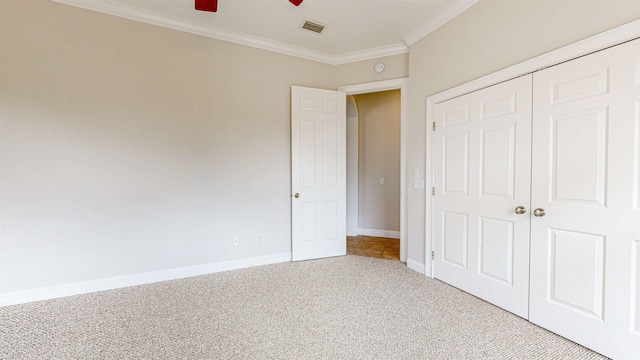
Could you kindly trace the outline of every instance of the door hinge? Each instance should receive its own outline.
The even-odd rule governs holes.
[[[436,130],[436,122],[433,122],[432,125],[433,132],[434,131]]]
[[[435,196],[435,187],[432,187],[432,195]]]
[[[431,259],[434,260],[435,260],[435,253],[433,250],[431,253]]]

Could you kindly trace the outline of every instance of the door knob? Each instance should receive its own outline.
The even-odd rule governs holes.
[[[546,215],[546,214],[545,210],[541,208],[538,208],[534,210],[533,214],[537,217],[542,217]]]
[[[294,197],[297,198],[299,198],[300,197],[299,193],[295,193]]]
[[[525,214],[526,212],[526,208],[522,206],[519,206],[515,208],[515,213],[519,215],[521,214]]]

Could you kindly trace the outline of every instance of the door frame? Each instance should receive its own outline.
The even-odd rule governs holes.
[[[345,92],[347,96],[352,95],[364,94],[392,90],[400,90],[401,106],[401,123],[400,146],[400,261],[406,262],[408,257],[407,221],[406,180],[406,162],[407,132],[408,128],[407,123],[408,77],[396,79],[343,86],[338,87],[338,90]]]
[[[640,20],[636,20],[629,23],[552,51],[482,77],[464,84],[427,97],[426,104],[426,130],[425,167],[426,171],[425,178],[426,182],[425,186],[428,190],[433,187],[435,174],[434,163],[434,133],[432,125],[434,121],[434,108],[436,104],[477,90],[552,66],[640,37]],[[433,277],[433,264],[432,255],[434,240],[433,226],[434,220],[434,201],[430,191],[425,191],[425,276]]]
[[[359,225],[359,169],[357,162],[359,154],[359,124],[359,117],[357,105],[354,97],[350,95],[346,95],[346,100],[347,104],[351,102],[356,112],[356,130],[354,135],[355,139],[355,147],[354,149],[356,161],[355,169],[351,169],[355,174],[355,183],[351,189],[355,194],[355,207],[353,210],[356,224],[355,229],[349,227],[349,213],[348,209],[349,205],[349,180],[347,177],[347,198],[346,202],[347,208],[347,231],[347,236],[353,236],[358,235]],[[347,130],[346,135],[348,144],[350,140],[349,135],[349,120],[350,118],[347,112],[346,120],[347,126]],[[349,156],[351,155],[347,145],[347,157],[346,161],[349,165]],[[354,230],[357,234],[350,233],[350,230]]]

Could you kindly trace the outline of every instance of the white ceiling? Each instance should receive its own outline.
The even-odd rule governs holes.
[[[337,64],[407,52],[410,45],[477,2],[479,0],[305,0],[299,7],[294,6],[287,0],[218,0],[218,12],[213,13],[194,10],[194,0],[52,0],[54,1],[114,15],[251,46],[328,63]],[[322,34],[316,34],[299,28],[306,19],[327,25]]]

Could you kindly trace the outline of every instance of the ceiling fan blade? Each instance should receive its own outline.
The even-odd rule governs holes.
[[[198,10],[203,11],[216,12],[217,10],[218,0],[195,0],[195,9]]]
[[[212,12],[217,12],[217,10],[218,0],[195,0],[195,8],[196,10]],[[302,0],[289,0],[293,5],[298,6],[304,1]]]

